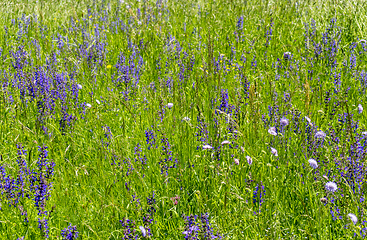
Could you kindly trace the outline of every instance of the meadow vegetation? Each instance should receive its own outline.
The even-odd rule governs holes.
[[[329,0],[296,1],[292,0],[191,0],[79,1],[65,0],[55,1],[7,0],[0,3],[0,151],[0,239],[304,239],[360,239],[366,237],[367,145],[366,113],[367,65],[367,7],[365,1]]]

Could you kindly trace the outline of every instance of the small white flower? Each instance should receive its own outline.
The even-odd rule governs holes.
[[[311,119],[307,116],[305,116],[305,118],[311,127],[313,126]]]
[[[143,238],[144,237],[148,236],[147,235],[146,229],[142,226],[139,226],[140,231],[141,230]]]
[[[360,115],[363,111],[363,107],[360,103],[358,106],[358,111]]]
[[[188,117],[185,117],[181,120],[185,121],[189,121],[192,120]]]
[[[283,117],[280,121],[280,125],[284,127],[288,125],[289,125],[289,120],[288,119]]]
[[[98,100],[96,100],[97,104],[100,104],[100,101]]]
[[[276,128],[275,127],[271,127],[268,129],[268,133],[274,136],[277,136]]]
[[[311,158],[311,159],[308,160],[309,163],[311,167],[315,169],[319,167],[318,166],[317,161]]]
[[[239,165],[239,159],[236,159],[235,157],[234,161],[236,165]]]
[[[271,147],[271,152],[274,156],[278,156],[278,153],[276,149]]]
[[[91,104],[87,103],[86,104],[85,103],[86,107],[91,108],[92,107]]]
[[[363,136],[367,136],[367,132],[366,131],[361,133]]]
[[[80,89],[82,89],[82,85],[81,84],[77,84],[77,88]]]
[[[335,192],[338,188],[337,189],[337,184],[333,182],[327,182],[325,186],[326,190],[330,191],[331,192]]]
[[[351,213],[348,214],[348,215],[353,223],[355,224],[359,221],[358,220],[355,214]]]
[[[167,106],[170,110],[173,106],[173,103],[168,103]]]
[[[249,165],[251,165],[253,161],[251,157],[250,156],[246,156],[247,161]]]
[[[204,145],[203,148],[205,150],[214,148],[212,146],[208,145]]]
[[[230,144],[230,141],[226,140],[225,140],[220,144],[222,145],[226,145]]]
[[[319,138],[324,139],[326,136],[326,134],[322,131],[321,130],[317,132],[316,131],[315,138]]]

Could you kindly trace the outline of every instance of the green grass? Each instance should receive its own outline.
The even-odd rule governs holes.
[[[122,239],[125,230],[119,221],[125,218],[135,221],[135,235],[144,240],[138,227],[144,225],[143,219],[153,205],[154,210],[150,239],[184,239],[185,216],[208,213],[214,234],[219,233],[223,239],[359,239],[364,228],[366,205],[361,199],[365,192],[365,176],[349,178],[341,175],[342,168],[357,169],[350,159],[365,163],[365,154],[356,155],[353,146],[358,143],[364,151],[365,112],[358,114],[358,103],[366,107],[365,93],[359,77],[366,68],[366,53],[359,42],[356,51],[356,66],[350,69],[351,45],[366,37],[367,7],[363,1],[238,1],[234,0],[204,1],[164,1],[160,7],[153,1],[29,1],[5,1],[0,4],[0,46],[3,50],[0,59],[1,81],[0,102],[0,166],[15,179],[19,171],[17,144],[22,144],[28,153],[23,157],[31,169],[38,169],[39,146],[48,146],[49,160],[55,163],[50,196],[45,206],[49,228],[49,239],[62,239],[60,231],[70,224],[77,227],[80,239]],[[38,211],[32,198],[22,197],[17,207],[9,206],[9,195],[5,190],[6,179],[0,176],[1,183],[0,239],[44,239],[44,232],[38,228]],[[55,91],[63,86],[70,90],[75,82],[82,85],[77,101],[71,90],[65,91],[65,100],[55,99],[53,111],[42,115],[37,104],[50,98],[55,92],[32,97],[28,88],[23,98],[20,89],[22,84],[38,87],[36,71],[39,67],[50,77],[64,74],[65,82],[53,80],[50,89]],[[139,83],[117,84],[116,79],[125,75],[116,68],[121,52],[128,60],[133,54],[138,56],[127,65],[139,66],[139,56],[142,60]],[[329,30],[329,36],[336,39],[339,50],[334,56],[325,50],[317,59],[312,39],[305,43],[305,24],[311,28],[313,18],[315,27],[314,43],[322,43],[322,34]],[[284,116],[291,122],[277,137],[268,133],[268,127],[277,126],[280,133],[279,120]],[[227,90],[231,113],[218,111],[222,96]],[[20,49],[28,53],[18,61],[25,63],[22,68],[14,68],[15,59],[12,53]],[[313,135],[318,129],[328,133],[323,144],[317,145]],[[65,111],[75,117],[63,130],[59,125]],[[153,130],[157,142],[149,149],[146,140],[146,130]],[[324,188],[327,181],[336,181],[339,189],[336,193],[328,193]],[[253,202],[254,190],[264,185],[265,196]],[[163,161],[170,156],[175,167],[162,172]],[[26,33],[20,34],[19,26],[23,24],[22,16],[30,21]],[[319,169],[313,170],[307,162],[312,157],[319,161]],[[58,34],[69,39],[63,48],[58,48]],[[352,192],[352,183],[361,183],[361,192]],[[353,225],[347,213],[357,214],[358,223]],[[276,110],[269,122],[263,123],[271,108]],[[340,86],[335,87],[334,72],[340,73]],[[19,205],[26,210],[29,223],[25,223]],[[329,209],[337,209],[341,218],[334,219]],[[154,192],[156,202],[151,206],[146,201]],[[284,52],[292,52],[292,61],[284,60]],[[243,29],[237,29],[237,21],[243,15]],[[278,158],[270,154],[270,146],[278,150]],[[311,118],[314,128],[308,127],[305,115]],[[204,144],[212,145],[214,150],[201,150]],[[220,56],[222,69],[218,71],[216,63]],[[330,201],[325,205],[319,200],[326,196]],[[231,140],[231,147],[220,143],[225,140]],[[247,163],[246,156],[252,156],[252,166]],[[267,43],[266,34],[271,28],[272,34]],[[176,206],[171,198],[176,196],[180,197]],[[172,81],[171,90],[166,86],[169,77]],[[330,66],[333,60],[338,64],[333,70]],[[139,143],[141,150],[137,156],[135,149]],[[290,101],[284,101],[285,93],[289,94]],[[97,46],[103,46],[104,50],[98,53]],[[95,61],[84,56],[86,51]],[[45,25],[47,29],[43,36],[41,30]],[[200,232],[198,239],[207,239]],[[172,110],[165,106],[173,102]],[[335,17],[336,25],[329,27]],[[124,96],[127,86],[131,92]],[[239,159],[239,165],[234,164],[234,159]],[[27,185],[25,194],[32,189]],[[140,19],[137,12],[138,7],[141,11]],[[101,35],[96,37],[96,27]],[[329,173],[329,180],[322,178]]]

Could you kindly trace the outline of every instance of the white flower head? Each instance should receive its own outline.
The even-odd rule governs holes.
[[[96,100],[97,104],[100,104],[100,101],[98,100]]]
[[[90,105],[92,104],[87,103],[84,105],[89,108],[93,107]]]
[[[185,121],[189,121],[192,120],[188,117],[185,117],[181,120]]]
[[[327,182],[325,186],[325,189],[331,192],[335,192],[338,188],[336,183],[332,182]]]
[[[358,111],[360,115],[363,111],[363,107],[360,103],[358,106]]]
[[[249,165],[251,165],[253,161],[251,157],[250,156],[246,156],[247,161]]]
[[[239,159],[235,158],[234,161],[235,164],[238,165],[239,165]]]
[[[212,149],[213,147],[209,145],[204,145],[203,148],[203,150]]]
[[[82,89],[82,85],[81,84],[77,84],[77,88],[80,89]]]
[[[307,116],[305,116],[305,118],[311,127],[313,126],[311,119]]]
[[[274,156],[278,156],[278,153],[276,149],[271,147],[271,152]]]
[[[220,144],[223,145],[227,145],[231,143],[230,141],[226,140],[225,140]]]
[[[139,226],[140,231],[141,230],[143,238],[144,237],[148,236],[147,235],[146,229],[142,226]]]
[[[318,164],[317,161],[311,158],[311,159],[308,160],[309,163],[311,167],[315,169],[318,168]]]
[[[287,118],[283,117],[280,121],[280,125],[284,127],[288,125],[289,125],[289,120]]]
[[[277,136],[276,128],[275,127],[271,127],[268,129],[268,133],[274,136]]]
[[[358,219],[355,214],[351,213],[348,214],[348,215],[353,223],[356,224],[358,221]]]
[[[326,135],[323,131],[319,130],[321,131],[317,131],[315,135],[315,138],[320,139],[318,138],[323,139],[327,136]]]
[[[168,103],[167,106],[170,110],[173,106],[173,103]]]

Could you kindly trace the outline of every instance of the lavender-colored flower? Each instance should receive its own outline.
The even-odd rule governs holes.
[[[363,107],[360,103],[358,106],[358,111],[360,115],[363,111]]]
[[[61,231],[62,239],[65,240],[72,240],[77,239],[79,233],[78,232],[76,226],[72,226],[71,223],[69,226]]]
[[[173,103],[168,103],[167,106],[170,110],[173,106]]]
[[[147,235],[146,229],[142,226],[139,226],[140,231],[141,230],[143,238],[144,237],[148,236]]]
[[[203,148],[203,150],[212,149],[213,147],[209,145],[204,145]]]
[[[323,139],[327,136],[326,135],[324,132],[320,130],[321,131],[317,131],[315,135],[315,138],[319,138]]]
[[[289,120],[288,119],[283,117],[280,121],[280,125],[284,127],[288,125],[289,125]]]
[[[252,158],[250,156],[246,156],[247,161],[250,166],[253,162]]]
[[[77,88],[80,89],[82,89],[82,85],[81,84],[77,84]]]
[[[275,156],[277,157],[278,155],[278,153],[276,149],[271,147],[271,153]]]
[[[230,144],[230,141],[226,140],[225,140],[220,144],[222,145],[226,145]]]
[[[337,189],[337,184],[333,182],[327,182],[325,186],[326,190],[330,191],[331,192],[335,192],[338,188]]]
[[[311,158],[311,159],[308,160],[309,163],[311,167],[315,169],[318,168],[318,164],[317,161]]]
[[[353,223],[355,224],[359,221],[358,220],[355,214],[351,213],[348,214],[348,215]]]
[[[268,129],[268,133],[274,136],[277,136],[276,128],[275,127],[271,127]]]
[[[239,159],[235,158],[234,161],[235,164],[238,165],[239,165]]]

